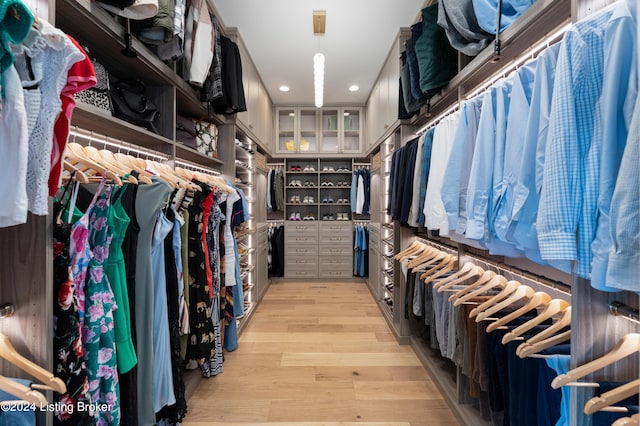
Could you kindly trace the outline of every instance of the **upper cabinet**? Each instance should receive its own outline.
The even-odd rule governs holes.
[[[358,154],[362,153],[363,115],[363,109],[359,107],[332,108],[330,107],[319,109],[311,107],[289,107],[276,109],[276,154],[296,154],[304,155],[309,154]]]
[[[361,137],[363,129],[362,125],[363,119],[362,108],[323,108],[322,113],[320,139],[320,153],[345,154],[357,154],[362,152]]]
[[[244,130],[260,145],[266,149],[270,149],[273,132],[272,104],[268,94],[263,84],[259,74],[250,57],[241,37],[237,34],[236,39],[239,49],[242,61],[243,84],[244,88],[247,111],[243,112],[237,114],[237,119],[241,127],[244,126]]]
[[[365,151],[369,151],[375,146],[398,125],[399,121],[397,117],[398,104],[399,100],[399,76],[400,65],[399,61],[400,53],[400,35],[394,43],[380,72],[378,79],[375,84],[369,97],[366,109],[367,115],[366,140]]]
[[[276,153],[287,154],[310,154],[318,152],[318,113],[316,108],[287,107],[287,108],[276,108],[276,145],[275,149]]]

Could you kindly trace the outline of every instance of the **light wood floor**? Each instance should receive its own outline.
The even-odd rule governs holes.
[[[309,283],[287,282],[272,285],[240,339],[239,350],[225,354],[224,373],[214,378],[202,380],[188,403],[188,413],[184,426],[252,425],[257,426],[347,426],[351,425],[400,426],[438,426],[459,425],[411,347],[398,344],[364,283]]]

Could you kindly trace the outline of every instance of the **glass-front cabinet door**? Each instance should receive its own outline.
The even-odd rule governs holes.
[[[320,153],[338,153],[340,140],[339,136],[342,127],[341,122],[339,119],[340,109],[338,108],[327,108],[322,110],[321,117],[321,130]]]
[[[361,120],[362,116],[360,108],[344,108],[342,111],[342,122],[343,124],[341,153],[358,153],[362,152],[361,143],[362,125]]]
[[[309,153],[314,153],[318,152],[318,128],[317,124],[318,118],[318,113],[316,108],[299,108],[299,141],[298,152],[302,154]]]
[[[293,153],[297,152],[296,127],[297,129],[297,116],[295,108],[278,108],[277,111],[276,123],[277,127],[277,141],[276,152],[281,153]]]

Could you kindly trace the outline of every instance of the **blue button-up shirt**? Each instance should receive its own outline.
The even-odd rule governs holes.
[[[610,217],[610,233],[612,241],[607,271],[606,280],[607,285],[613,288],[632,291],[640,293],[640,166],[640,98],[638,98],[631,125],[614,192],[611,200]]]
[[[468,187],[467,210],[468,215],[466,237],[472,239],[479,240],[489,248],[490,253],[518,257],[521,253],[512,245],[501,242],[495,235],[493,224],[495,217],[496,200],[494,192],[495,186],[502,182],[507,122],[513,78],[511,77],[497,83],[488,90],[484,97],[476,141],[476,146],[473,158]]]
[[[538,238],[543,259],[556,262],[556,266],[567,272],[571,272],[572,261],[577,260],[576,275],[586,278],[590,277],[591,245],[595,232],[595,216],[599,178],[598,150],[591,148],[594,136],[595,124],[601,119],[598,103],[602,85],[604,50],[604,30],[612,15],[614,5],[583,21],[577,23],[566,33],[559,52],[546,151],[545,168],[537,221]]]
[[[634,18],[636,1],[624,1],[619,3],[613,14],[605,32],[604,67],[604,77],[600,106],[602,117],[600,131],[594,139],[593,148],[597,150],[600,143],[600,173],[596,236],[591,246],[593,254],[591,285],[598,289],[606,291],[616,291],[618,287],[609,287],[607,281],[608,258],[613,246],[611,235],[610,220],[611,202],[618,173],[627,141],[628,130],[631,122],[638,92],[637,39],[636,23]],[[639,182],[625,182],[626,178],[622,175],[620,184],[637,187]],[[631,237],[637,234],[630,234],[628,227],[624,232]]]
[[[503,168],[501,181],[497,180],[498,176],[494,176],[494,196],[495,203],[493,225],[495,233],[500,240],[506,243],[515,243],[509,232],[512,221],[513,210],[515,199],[515,189],[516,181],[520,171],[520,162],[522,161],[525,136],[523,129],[528,120],[532,95],[535,73],[537,66],[537,60],[528,63],[517,71],[514,77],[509,110],[507,120],[506,137]],[[530,157],[528,161],[536,161]]]
[[[466,231],[466,211],[467,189],[478,127],[483,96],[478,96],[467,101],[462,105],[460,117],[448,163],[445,172],[441,189],[441,196],[448,219],[450,229],[462,234]]]
[[[536,72],[528,117],[526,127],[521,159],[518,163],[519,167],[519,172],[515,186],[514,204],[512,210],[512,237],[524,251],[526,256],[531,260],[539,263],[543,262],[540,256],[536,228],[537,213],[543,173],[549,120],[558,52],[560,47],[559,43],[548,48],[538,56]]]
[[[418,224],[423,225],[425,224],[424,206],[426,197],[426,190],[428,182],[428,178],[429,174],[433,139],[435,128],[432,127],[426,131],[423,140],[422,156],[419,189],[420,192],[419,197],[419,209],[417,219]]]

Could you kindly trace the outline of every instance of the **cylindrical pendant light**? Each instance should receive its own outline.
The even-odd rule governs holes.
[[[324,68],[325,58],[322,53],[316,53],[314,56],[314,78],[315,100],[315,106],[318,108],[322,107],[323,103],[324,74]]]

